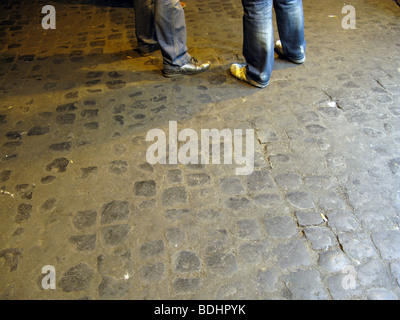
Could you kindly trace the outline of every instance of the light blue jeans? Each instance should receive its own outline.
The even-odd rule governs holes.
[[[178,0],[133,0],[135,12],[135,31],[138,42],[138,46],[144,51],[154,51],[158,44],[163,55],[164,65],[171,66],[181,66],[187,63],[191,57],[188,53],[188,49],[186,45],[187,38],[185,18],[183,9]]]
[[[263,85],[268,85],[272,71],[274,62],[274,45],[272,15],[272,9],[274,8],[276,16],[279,35],[285,55],[290,59],[300,60],[305,57],[305,50],[306,44],[304,36],[304,20],[302,0],[242,0],[244,12],[243,21],[243,54],[247,62],[246,73],[247,77]]]

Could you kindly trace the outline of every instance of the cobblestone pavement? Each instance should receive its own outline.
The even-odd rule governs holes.
[[[230,63],[242,60],[241,2],[232,0],[188,0],[186,10],[189,52],[200,60],[212,60],[211,71],[196,76],[168,79],[161,76],[162,59],[159,52],[150,57],[141,57],[135,52],[134,13],[131,2],[98,0],[8,1],[0,3],[0,293],[1,299],[400,299],[400,120],[400,9],[393,0],[355,0],[350,3],[356,10],[356,29],[342,29],[342,2],[333,0],[304,0],[307,48],[307,62],[299,66],[277,58],[269,87],[260,90],[240,82],[228,75]],[[149,164],[145,155],[152,142],[145,141],[149,130],[157,128],[169,133],[169,121],[176,121],[178,129],[255,129],[255,169],[251,175],[236,175],[237,164]],[[56,30],[42,28],[42,6],[51,4],[56,8]],[[55,266],[56,290],[42,288],[42,268],[47,265]]]

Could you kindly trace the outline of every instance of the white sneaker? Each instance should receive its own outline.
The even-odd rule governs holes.
[[[294,59],[287,57],[284,53],[281,41],[279,40],[275,42],[274,49],[274,50],[278,55],[287,59],[297,64],[301,64],[304,63],[305,59],[305,55],[303,59]]]
[[[263,85],[253,80],[247,78],[246,75],[246,64],[243,64],[235,63],[231,65],[230,70],[231,75],[238,79],[256,87],[261,88],[265,88],[268,84]]]

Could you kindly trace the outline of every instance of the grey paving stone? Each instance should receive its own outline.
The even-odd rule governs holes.
[[[309,188],[314,190],[329,189],[332,185],[333,184],[332,180],[333,180],[331,176],[325,175],[309,175],[304,178],[305,186]]]
[[[76,118],[76,114],[72,113],[64,113],[66,114],[58,115],[56,118],[56,123],[60,125],[74,124]]]
[[[233,254],[221,253],[215,253],[210,256],[206,257],[206,263],[207,269],[211,272],[220,276],[226,277],[230,276],[236,272],[237,272],[238,268],[236,258]]]
[[[224,194],[233,195],[240,195],[245,193],[245,191],[242,185],[242,183],[240,179],[236,177],[230,177],[228,178],[220,179],[218,182],[221,190]]]
[[[147,242],[141,245],[140,248],[140,254],[142,259],[147,259],[154,256],[165,253],[164,252],[164,241],[162,240],[156,240],[148,242]]]
[[[103,276],[101,282],[98,287],[98,290],[100,298],[105,299],[120,299],[124,297],[127,293],[131,285],[128,281],[124,280],[117,280],[111,277]]]
[[[314,203],[311,194],[307,192],[299,191],[291,191],[286,194],[286,196],[290,203],[294,206],[300,209],[309,209],[314,207]]]
[[[130,216],[129,203],[130,202],[118,200],[114,200],[112,201],[107,203],[102,206],[101,213],[101,222],[102,224],[106,224],[115,222],[120,221],[124,221],[128,220]]]
[[[201,263],[199,258],[198,257],[195,252],[187,251],[181,251],[174,255],[173,260],[173,267],[174,271],[179,273],[199,271],[201,267]]]
[[[50,127],[48,126],[34,126],[28,131],[27,135],[29,136],[33,136],[42,135],[47,133],[50,132]]]
[[[242,244],[239,248],[239,257],[244,261],[247,263],[261,263],[263,256],[265,256],[267,252],[268,248],[268,242],[266,241],[253,241],[246,243]]]
[[[177,247],[179,245],[185,241],[186,237],[186,235],[184,231],[180,228],[176,227],[174,227],[166,229],[165,234],[166,238],[168,242],[169,243]]]
[[[324,221],[322,217],[319,213],[315,212],[310,212],[296,211],[296,217],[299,224],[299,225],[304,226],[316,226],[322,224]]]
[[[196,215],[196,216],[202,219],[215,219],[219,217],[220,217],[221,213],[220,212],[216,210],[211,208],[212,209],[208,209],[200,210],[194,214]]]
[[[0,252],[0,259],[4,259],[4,265],[8,267],[10,272],[16,271],[18,267],[19,259],[21,257],[23,253],[23,249],[12,248],[8,248],[1,251]]]
[[[248,208],[251,204],[250,200],[248,198],[244,197],[234,198],[232,197],[227,200],[226,201],[225,203],[228,208],[235,211],[239,211]]]
[[[82,179],[86,178],[92,174],[97,174],[98,168],[99,167],[94,166],[90,166],[85,168],[80,168],[80,169],[82,173],[81,177]]]
[[[109,172],[118,175],[120,175],[128,171],[128,162],[121,160],[115,160],[113,161],[112,161],[109,168]]]
[[[71,149],[72,143],[73,142],[60,142],[62,143],[51,144],[49,148],[50,150],[55,151],[69,151]]]
[[[164,206],[169,207],[181,204],[186,204],[187,202],[188,197],[187,192],[185,187],[172,187],[167,189],[162,192],[162,203]]]
[[[295,189],[301,185],[302,181],[301,177],[297,174],[293,173],[283,173],[275,176],[274,179],[278,186],[285,188]]]
[[[356,268],[357,282],[363,287],[370,287],[372,286],[377,287],[388,288],[393,283],[389,269],[381,260],[371,260],[373,259],[367,261],[361,265]]]
[[[292,240],[278,244],[276,248],[274,249],[274,253],[277,257],[277,262],[278,266],[285,269],[289,269],[296,268],[302,266],[307,266],[311,263],[308,251],[304,243],[301,239],[292,239]]]
[[[390,170],[393,174],[397,174],[400,170],[400,157],[398,158],[392,159],[388,162],[388,166]]]
[[[293,236],[297,233],[297,230],[295,222],[290,217],[282,216],[277,216],[279,217],[275,217],[267,219],[264,222],[265,229],[267,233],[270,237],[278,239],[282,239],[289,238]]]
[[[156,188],[156,184],[155,180],[146,180],[144,181],[138,181],[134,183],[134,194],[137,196],[151,197],[156,195],[157,190]]]
[[[312,111],[304,111],[302,112],[296,113],[296,116],[300,122],[304,123],[313,122],[318,122],[319,118],[318,114],[316,112]]]
[[[260,227],[258,222],[254,219],[246,219],[238,221],[237,220],[236,227],[236,233],[239,237],[247,239],[254,240],[258,239],[260,236]]]
[[[32,211],[33,206],[30,204],[22,203],[18,205],[17,214],[15,217],[15,222],[18,223],[19,223],[30,218]]]
[[[268,190],[272,188],[274,188],[274,184],[268,172],[264,171],[255,171],[251,174],[246,176],[247,184],[247,189],[250,191],[263,191]]]
[[[334,192],[330,192],[318,199],[318,204],[321,209],[325,211],[329,211],[336,210],[336,211],[341,210],[345,210],[346,204],[345,206],[345,202],[341,199],[339,195]]]
[[[209,174],[205,173],[192,173],[187,175],[187,181],[188,185],[192,187],[205,185],[210,184],[211,180]]]
[[[74,215],[73,220],[72,222],[75,227],[79,230],[93,226],[96,222],[97,216],[97,212],[93,210],[87,210],[83,211],[79,211]]]
[[[87,290],[90,286],[93,275],[93,269],[88,266],[86,263],[81,263],[67,270],[62,276],[58,284],[58,285],[63,291],[67,292],[80,291]]]
[[[326,250],[336,245],[337,245],[336,237],[335,236],[332,231],[328,228],[319,226],[315,227],[316,226],[311,226],[303,229],[304,233],[309,241],[311,242],[313,249],[320,250]]]
[[[374,289],[369,289],[367,292],[367,296],[368,300],[398,300],[398,296],[394,293],[384,288],[372,288]]]
[[[209,254],[214,253],[215,253],[222,250],[223,248],[227,246],[230,237],[226,229],[219,229],[215,230],[211,229],[211,230],[207,231],[202,238],[201,243],[202,247],[204,247],[205,252]]]
[[[87,235],[80,235],[70,236],[69,239],[70,242],[76,245],[76,249],[79,251],[92,251],[95,249],[96,243],[96,234],[91,234]]]
[[[262,291],[270,292],[274,292],[276,289],[275,287],[278,281],[279,275],[280,275],[279,271],[275,268],[263,271],[265,270],[260,270],[258,271],[256,276],[255,281],[257,283],[257,287]]]
[[[272,194],[268,193],[266,194],[260,194],[255,197],[254,198],[254,203],[257,205],[265,207],[269,207],[283,203],[283,199],[278,195],[276,194]]]
[[[2,170],[0,174],[0,182],[3,182],[1,183],[8,181],[10,177],[12,172],[11,170]]]
[[[356,274],[354,271],[354,275],[349,269],[348,271],[335,274],[331,276],[327,279],[328,288],[329,292],[334,300],[343,300],[350,299],[354,300],[357,299],[361,299],[362,290],[357,282]]]
[[[182,294],[193,293],[197,291],[201,286],[202,280],[201,278],[187,278],[189,279],[183,278],[176,278],[173,283],[173,287],[174,291],[178,294]]]
[[[54,160],[46,166],[46,171],[50,172],[51,171],[61,172],[65,172],[69,163],[69,160],[63,157],[62,158],[58,158]]]
[[[394,278],[400,286],[400,261],[395,261],[390,264],[391,272]]]
[[[353,214],[349,212],[334,212],[326,214],[329,221],[328,224],[331,228],[340,232],[353,231],[359,230],[360,226],[358,222]]]
[[[146,265],[139,269],[139,275],[141,280],[147,282],[156,282],[161,281],[164,275],[165,267],[163,263],[159,262],[158,263]]]
[[[190,210],[188,209],[167,209],[164,214],[166,218],[173,220],[179,220],[185,217],[190,215]]]
[[[102,237],[104,244],[111,246],[119,245],[121,243],[125,240],[131,228],[129,225],[125,224],[118,224],[120,225],[115,225],[111,226],[103,227],[101,231]]]
[[[235,282],[222,285],[219,289],[215,294],[215,298],[213,299],[220,300],[243,300],[246,298],[245,289],[245,284],[237,281]]]
[[[374,243],[377,247],[383,259],[391,259],[395,260],[400,259],[400,246],[398,245],[400,242],[400,230],[389,230],[387,231],[382,231],[376,232],[372,235]]]
[[[178,183],[182,182],[182,171],[178,169],[172,169],[174,170],[169,170],[167,173],[167,177],[170,183]]]
[[[324,300],[329,299],[329,295],[323,284],[320,276],[318,272],[314,270],[300,270],[291,273],[283,277],[283,281],[284,281],[291,294],[292,299],[297,300]]]
[[[311,125],[306,125],[306,129],[307,129],[309,133],[313,134],[318,135],[326,131],[326,128],[318,124],[309,124]]]
[[[329,272],[333,272],[332,273],[341,271],[345,268],[344,267],[348,265],[348,261],[344,253],[338,250],[334,250],[336,251],[329,251],[321,252],[319,256],[319,265],[323,268]]]
[[[357,260],[362,259],[374,257],[377,253],[374,245],[369,235],[361,234],[359,233],[347,232],[345,233],[340,233],[338,236],[340,243],[342,246],[345,253],[350,257]]]

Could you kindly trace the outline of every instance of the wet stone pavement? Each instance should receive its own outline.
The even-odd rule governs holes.
[[[269,87],[260,90],[239,82],[228,74],[230,63],[242,60],[241,1],[225,0],[213,1],[189,0],[185,9],[189,52],[200,60],[211,60],[211,71],[196,76],[167,79],[161,75],[162,59],[159,51],[150,57],[139,57],[135,51],[134,12],[130,1],[1,1],[0,9],[0,299],[400,299],[400,38],[400,8],[391,0],[356,0],[351,3],[356,8],[356,29],[342,29],[342,2],[304,0],[307,59],[303,65],[295,65],[277,58]],[[145,156],[149,146],[146,136],[151,129],[161,129],[168,135],[170,121],[177,121],[178,132],[188,127],[199,133],[203,129],[254,129],[254,171],[248,175],[235,174],[239,164],[181,164],[150,164]],[[43,5],[53,5],[56,9],[56,30],[44,30],[41,25]],[[56,272],[56,289],[44,289],[42,267],[52,265]]]

